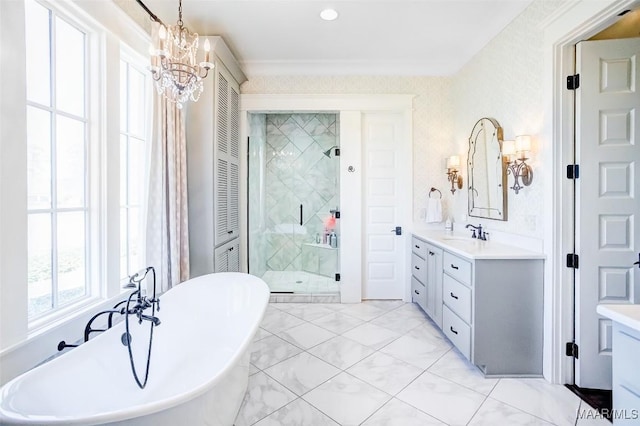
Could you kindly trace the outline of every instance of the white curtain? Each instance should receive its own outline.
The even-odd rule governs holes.
[[[186,142],[184,109],[178,109],[174,103],[168,101],[154,89],[153,131],[150,154],[150,166],[146,229],[146,251],[147,265],[154,266],[157,276],[157,284],[163,292],[189,278],[189,252],[187,195]],[[154,25],[153,37],[156,41],[158,25]]]

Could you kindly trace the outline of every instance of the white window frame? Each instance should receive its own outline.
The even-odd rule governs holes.
[[[101,232],[99,228],[103,218],[100,207],[101,191],[99,184],[101,141],[101,117],[97,107],[102,91],[98,84],[101,72],[100,58],[103,47],[102,31],[83,16],[59,4],[44,0],[32,0],[51,11],[51,85],[51,105],[47,106],[27,100],[25,105],[49,112],[52,120],[51,135],[52,147],[55,146],[56,128],[55,124],[58,115],[83,122],[85,126],[85,203],[83,208],[57,208],[56,203],[56,174],[54,148],[51,157],[51,176],[52,196],[50,209],[27,209],[27,214],[48,213],[52,215],[52,289],[53,309],[27,318],[30,332],[43,328],[54,321],[61,319],[94,303],[103,296],[104,288],[100,279],[104,256],[101,249]],[[55,72],[55,17],[59,18],[85,34],[85,105],[84,118],[57,109],[56,105]],[[85,215],[85,295],[61,306],[57,306],[58,291],[56,281],[56,221],[57,212],[83,211]]]
[[[27,177],[25,63],[25,28],[24,1],[0,1],[0,48],[9,60],[3,61],[0,67],[0,90],[4,94],[0,99],[0,351],[0,382],[5,382],[30,369],[57,352],[56,343],[62,340],[70,342],[81,338],[86,323],[97,312],[110,308],[124,298],[119,280],[119,111],[118,74],[121,42],[125,41],[140,57],[146,57],[151,40],[148,33],[112,1],[58,0],[39,0],[43,5],[54,6],[77,24],[91,30],[90,47],[90,82],[97,90],[90,93],[88,117],[91,121],[90,169],[91,173],[91,236],[95,245],[90,253],[94,267],[91,279],[92,291],[95,297],[80,304],[60,309],[59,313],[30,324],[28,320],[27,272]]]
[[[120,56],[120,61],[126,63],[127,67],[127,85],[129,81],[129,70],[132,68],[142,73],[145,77],[144,83],[146,100],[144,106],[145,110],[144,113],[145,127],[143,137],[144,142],[145,164],[141,165],[145,170],[144,174],[145,180],[140,195],[141,198],[137,204],[132,204],[129,195],[129,187],[128,182],[118,187],[125,188],[126,194],[126,201],[124,205],[120,203],[119,213],[124,208],[127,212],[127,231],[130,227],[129,220],[129,209],[138,207],[143,218],[147,211],[148,193],[147,185],[148,175],[152,122],[152,84],[151,77],[147,68],[149,62],[148,58],[144,58],[126,45],[121,43]],[[127,255],[127,275],[131,275],[141,269],[145,266],[146,253],[145,249],[146,243],[146,235],[144,227],[145,222],[143,219],[140,224],[140,253],[141,265],[131,265],[129,241],[128,238],[125,244]],[[127,152],[128,150],[131,138],[140,139],[140,135],[131,134],[129,122],[127,122],[126,130],[123,132],[121,124],[119,135],[127,137]],[[129,163],[130,159],[127,154],[125,164],[119,164],[120,168],[125,168],[127,179],[129,179]],[[128,276],[120,276],[122,285],[128,283]],[[128,113],[130,104],[129,99],[130,93],[127,89],[127,111]],[[127,114],[127,120],[130,120],[130,114]],[[120,85],[126,83],[120,80]],[[121,99],[119,106],[123,105]],[[119,252],[120,258],[122,256],[122,252]]]

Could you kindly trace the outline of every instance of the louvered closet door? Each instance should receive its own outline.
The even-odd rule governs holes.
[[[228,249],[227,251],[224,246],[218,248],[215,250],[214,269],[215,273],[222,272],[228,272],[228,264],[229,254]]]
[[[228,190],[229,170],[228,147],[229,143],[228,120],[229,101],[228,98],[228,80],[219,72],[217,72],[216,103],[216,115],[215,119],[216,133],[216,138],[215,183],[215,245],[218,246],[229,240],[228,231]]]
[[[215,243],[216,247],[239,236],[239,231],[239,87],[225,69],[220,65],[217,75],[216,118],[216,169],[215,197],[216,201],[215,210]]]
[[[239,92],[229,84],[229,98],[230,102],[229,109],[229,175],[228,187],[229,189],[228,208],[228,233],[230,238],[236,238],[239,234],[239,145],[240,141],[239,130]]]
[[[240,238],[236,238],[219,247],[215,251],[215,272],[240,272],[239,242]]]

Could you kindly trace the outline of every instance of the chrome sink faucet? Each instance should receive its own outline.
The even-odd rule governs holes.
[[[486,241],[488,233],[484,232],[481,223],[477,226],[472,225],[467,223],[466,227],[467,229],[471,228],[473,229],[472,234],[472,238],[476,238],[483,241]],[[477,235],[476,233],[477,230]]]

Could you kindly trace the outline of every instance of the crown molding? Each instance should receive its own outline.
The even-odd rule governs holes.
[[[390,61],[320,61],[241,61],[240,65],[248,77],[259,76],[290,75],[344,76],[349,75],[407,76],[447,77],[456,74],[463,64],[458,66],[432,61],[414,61],[410,62]]]

